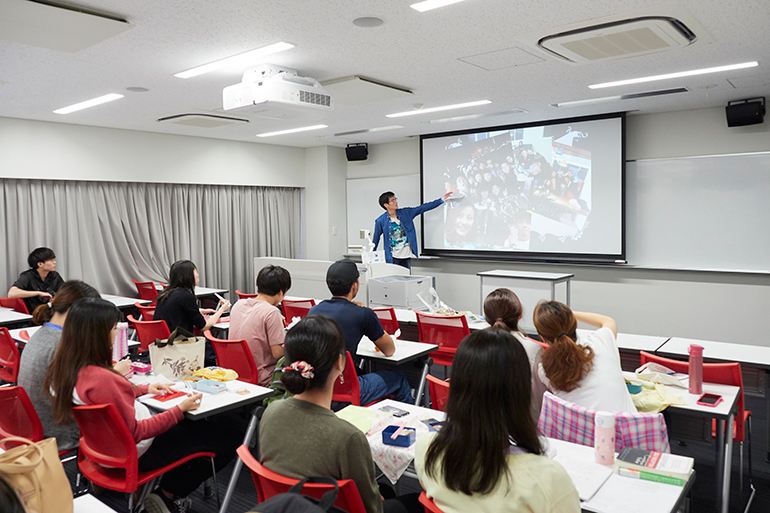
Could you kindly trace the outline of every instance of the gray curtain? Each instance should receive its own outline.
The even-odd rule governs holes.
[[[135,297],[136,289],[131,279],[166,281],[169,267],[175,260],[190,259],[197,265],[202,286],[254,292],[253,258],[259,256],[298,258],[300,254],[300,219],[301,189],[294,188],[72,181],[4,179],[0,181],[0,256],[4,259],[5,283],[0,285],[0,295],[4,295],[21,272],[28,268],[27,257],[32,249],[42,246],[52,247],[57,256],[57,269],[64,279],[82,279],[104,293]]]

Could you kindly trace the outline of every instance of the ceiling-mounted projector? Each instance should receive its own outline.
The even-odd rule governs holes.
[[[245,70],[241,83],[225,87],[223,91],[223,107],[225,111],[240,109],[245,114],[252,114],[256,116],[275,119],[306,119],[321,118],[333,110],[333,100],[330,94],[313,78],[297,76],[297,70],[267,64]]]

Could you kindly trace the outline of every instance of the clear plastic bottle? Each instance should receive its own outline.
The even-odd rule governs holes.
[[[703,347],[695,344],[691,344],[688,349],[689,357],[689,394],[702,394],[703,368]]]
[[[604,411],[597,411],[595,415],[595,430],[594,434],[595,456],[596,463],[607,465],[611,465],[614,463],[615,441],[615,417],[613,413]]]

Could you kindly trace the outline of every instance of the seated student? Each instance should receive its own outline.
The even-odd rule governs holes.
[[[491,513],[520,512],[556,513],[581,511],[579,497],[570,477],[560,464],[544,456],[545,450],[538,436],[535,420],[530,415],[530,369],[523,346],[507,331],[493,329],[477,331],[465,338],[458,348],[452,368],[452,377],[445,421],[440,431],[418,437],[416,443],[415,468],[426,493],[444,513],[487,512]]]
[[[326,277],[327,285],[333,297],[314,306],[309,310],[309,315],[327,315],[338,323],[344,335],[346,349],[351,355],[357,367],[361,359],[356,354],[359,342],[365,334],[385,356],[391,356],[395,351],[395,345],[392,338],[383,329],[376,315],[371,309],[353,301],[359,290],[359,271],[354,261],[347,259],[337,261],[329,267]],[[360,394],[360,401],[363,405],[386,395],[393,394],[396,400],[413,404],[413,400],[410,387],[403,373],[391,371],[380,371],[359,376]]]
[[[367,437],[358,428],[336,416],[330,409],[335,381],[343,373],[346,363],[344,338],[339,326],[330,318],[319,314],[303,318],[287,333],[285,342],[286,364],[281,380],[289,391],[295,395],[287,399],[276,401],[266,409],[259,426],[259,444],[262,454],[261,464],[273,471],[284,476],[296,478],[315,476],[354,480],[367,512],[397,511],[408,499],[393,499],[383,502],[377,485],[375,467]],[[415,512],[424,510],[410,497]]]
[[[255,298],[241,299],[233,305],[230,316],[229,340],[246,340],[257,365],[259,376],[259,385],[267,387],[271,381],[271,375],[277,361],[284,353],[284,323],[280,312],[277,308],[291,286],[290,273],[282,267],[269,265],[259,271],[256,281],[258,293]]]
[[[537,374],[537,364],[541,361],[543,350],[541,346],[531,339],[523,332],[519,330],[518,323],[523,317],[523,309],[517,295],[507,288],[500,288],[491,292],[484,300],[483,308],[486,321],[490,324],[492,329],[502,329],[511,333],[521,344],[527,355],[531,371],[532,381],[532,411],[534,418],[538,419],[542,403],[543,393],[548,389]]]
[[[79,436],[78,426],[71,420],[67,425],[55,426],[53,411],[48,394],[43,393],[42,384],[43,378],[58,348],[69,309],[75,301],[85,297],[99,298],[99,294],[93,287],[81,281],[71,280],[64,283],[50,303],[38,306],[33,315],[33,323],[43,326],[32,335],[21,353],[18,384],[26,390],[42,424],[45,438],[56,437],[59,452],[77,447]],[[125,375],[130,369],[130,361],[119,362],[118,372]]]
[[[610,317],[594,313],[574,312],[567,306],[557,301],[541,301],[536,307],[534,313],[534,323],[539,335],[551,347],[543,353],[542,362],[537,366],[540,377],[553,394],[567,401],[595,410],[637,412],[623,378],[618,347],[616,343],[617,329],[615,321]],[[576,332],[578,321],[600,328],[579,338]]]
[[[215,466],[218,472],[232,460],[243,436],[236,426],[235,416],[224,414],[213,416],[205,422],[184,420],[184,412],[194,410],[200,406],[202,394],[196,392],[169,410],[154,415],[136,398],[147,393],[163,394],[170,390],[169,384],[134,385],[112,369],[111,348],[116,332],[116,324],[120,319],[120,312],[111,302],[97,298],[84,298],[75,302],[69,311],[59,348],[44,378],[43,389],[51,391],[54,417],[56,423],[64,423],[71,419],[72,408],[77,405],[114,404],[137,444],[139,471],[158,469],[192,453],[206,451],[215,453]],[[159,487],[143,502],[147,513],[185,512],[191,503],[186,497],[211,475],[211,462],[205,459],[196,459],[164,474]]]
[[[25,303],[30,314],[39,306],[49,302],[63,283],[63,279],[56,271],[56,256],[50,248],[40,247],[31,252],[28,258],[29,269],[21,273],[7,293],[8,298],[22,298]]]

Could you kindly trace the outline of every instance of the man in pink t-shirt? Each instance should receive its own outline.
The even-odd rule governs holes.
[[[232,306],[230,317],[229,340],[246,340],[257,365],[260,385],[267,387],[271,381],[271,376],[277,361],[284,353],[284,321],[278,307],[291,285],[290,273],[282,267],[269,265],[259,271],[256,282],[258,294],[255,298],[241,299]]]

